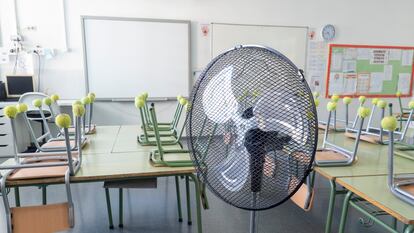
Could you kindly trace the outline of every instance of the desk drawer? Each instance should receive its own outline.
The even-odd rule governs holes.
[[[0,157],[9,157],[14,155],[14,153],[13,144],[11,143],[9,144],[0,144]]]
[[[9,123],[10,121],[10,119],[6,117],[6,116],[1,113],[0,114],[0,123]]]
[[[0,122],[0,134],[11,134],[12,132],[11,128],[11,124],[9,123]]]

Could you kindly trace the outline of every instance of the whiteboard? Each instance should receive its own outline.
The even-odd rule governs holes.
[[[151,97],[169,98],[179,95],[187,96],[190,88],[190,21],[174,20],[143,19],[102,17],[82,16],[84,59],[84,69],[86,80],[87,92],[95,92],[97,97],[105,99],[129,99],[143,92],[148,92]]]
[[[305,70],[307,53],[307,49],[308,27],[286,26],[249,25],[217,23],[212,23],[211,55],[214,57],[238,45],[251,45],[251,44],[264,46],[272,48],[278,51],[287,57],[300,69]]]

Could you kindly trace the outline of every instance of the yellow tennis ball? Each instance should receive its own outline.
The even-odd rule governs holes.
[[[344,97],[343,99],[343,103],[346,105],[348,105],[352,102],[352,98],[348,97]]]
[[[52,96],[50,97],[53,102],[55,102],[60,99],[59,95],[55,94],[52,94],[54,95],[50,95]]]
[[[79,100],[75,100],[72,104],[72,106],[75,105],[82,105],[82,102]]]
[[[359,101],[361,104],[365,103],[366,99],[366,97],[365,96],[361,96],[359,97]]]
[[[181,98],[183,98],[182,95],[178,95],[177,97],[177,101],[180,101]]]
[[[381,127],[387,130],[391,131],[395,131],[397,127],[398,123],[396,118],[393,116],[386,116],[388,117],[384,117],[381,122]]]
[[[337,104],[336,102],[328,102],[327,106],[327,110],[329,111],[333,111],[336,110]]]
[[[16,106],[18,113],[22,113],[27,111],[28,109],[28,108],[27,104],[21,103],[19,104],[16,105]]]
[[[373,98],[371,102],[372,102],[373,105],[377,105],[377,104],[379,100],[378,98]]]
[[[320,103],[320,100],[318,99],[314,99],[315,106],[318,107]]]
[[[136,108],[142,108],[145,104],[145,102],[143,98],[137,97],[135,99],[135,104]]]
[[[78,117],[83,116],[85,112],[85,108],[84,106],[80,104],[75,104],[77,105],[73,105],[72,108],[73,115]]]
[[[397,91],[396,94],[397,97],[401,97],[402,95],[401,91]]]
[[[180,104],[184,106],[185,105],[189,102],[188,101],[186,98],[181,98],[179,102],[180,102]]]
[[[40,99],[36,99],[32,101],[33,106],[34,106],[38,108],[40,108],[42,105],[42,100]]]
[[[146,92],[145,92],[141,95],[143,95],[145,101],[148,97],[148,93]]]
[[[365,118],[369,116],[371,111],[370,110],[369,108],[364,107],[360,107],[358,110],[358,114],[361,118]]]
[[[91,103],[91,99],[87,96],[85,98],[84,96],[81,100],[82,104],[86,105]]]
[[[313,92],[313,94],[314,98],[318,98],[320,94],[318,93],[320,92]]]
[[[387,106],[387,102],[383,100],[379,100],[377,103],[377,107],[383,109]]]
[[[56,117],[55,121],[56,125],[61,128],[69,128],[71,124],[71,119],[69,115],[67,114],[60,114]]]
[[[338,102],[340,98],[338,95],[333,95],[332,94],[331,99],[333,102]]]
[[[91,92],[92,93],[88,93],[87,97],[89,97],[91,101],[91,103],[92,103],[95,101],[96,97],[95,93]]]
[[[3,114],[4,112],[5,116],[11,119],[13,119],[17,116],[18,112],[18,108],[17,110],[16,106],[10,105],[11,106],[6,106],[3,110]]]
[[[52,103],[52,99],[48,97],[47,97],[43,99],[43,103],[48,106],[50,106]]]
[[[414,109],[414,101],[410,101],[408,105],[409,109]]]
[[[184,106],[187,113],[188,112],[191,110],[191,105],[188,101],[187,104]]]

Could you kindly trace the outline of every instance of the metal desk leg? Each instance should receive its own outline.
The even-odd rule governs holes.
[[[112,212],[110,198],[109,189],[107,188],[105,188],[105,192],[106,198],[107,207],[109,222],[109,227],[110,229],[114,229],[113,223]]]
[[[342,233],[343,233],[345,228],[348,212],[349,207],[349,203],[351,198],[353,194],[351,191],[348,191],[348,192],[345,197],[343,204],[342,213],[340,221],[339,231],[337,232]]]
[[[188,225],[192,225],[191,207],[190,195],[189,178],[187,175],[185,178],[186,188],[186,192],[187,208],[187,213],[188,221]]]
[[[15,187],[14,189],[15,195],[15,201],[16,207],[20,207],[20,198],[19,187]]]
[[[179,180],[178,176],[175,176],[176,193],[177,199],[177,206],[178,212],[179,222],[182,222],[183,221],[182,217],[181,200],[180,189]]]
[[[43,185],[42,188],[42,201],[43,205],[46,205],[47,203],[47,190],[46,185]]]
[[[194,182],[195,187],[196,199],[197,217],[197,225],[198,233],[202,233],[202,222],[201,211],[200,194],[200,185],[198,179],[194,174],[190,174],[190,176]]]
[[[122,228],[123,228],[123,189],[121,188],[119,188],[119,227]]]
[[[335,203],[336,193],[336,185],[335,180],[329,180],[330,186],[330,197],[328,210],[326,223],[325,228],[325,233],[329,233],[331,232],[332,220],[334,207]]]
[[[413,233],[414,231],[414,225],[410,225],[405,229],[404,233]]]
[[[394,230],[397,230],[397,219],[394,217],[392,217],[392,226]]]

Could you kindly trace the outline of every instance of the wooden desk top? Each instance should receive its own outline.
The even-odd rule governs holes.
[[[340,177],[371,176],[376,175],[384,175],[388,174],[387,166],[388,162],[387,153],[388,146],[384,145],[378,145],[360,141],[359,147],[357,155],[357,160],[352,166],[332,167],[315,167],[315,171],[330,180]],[[395,168],[395,174],[414,173],[414,161],[398,156],[394,156]],[[331,133],[329,136],[331,142],[350,150],[352,150],[354,145],[354,140],[344,136],[344,133]],[[319,145],[321,145],[323,137],[319,136]]]
[[[142,133],[142,129],[137,125],[122,125],[120,128],[119,132],[114,144],[112,151],[113,153],[136,152],[148,152],[148,153],[153,150],[156,149],[156,146],[143,146],[139,144],[137,140],[137,136]],[[180,149],[180,145],[174,145],[170,146],[165,146],[162,148],[167,149]]]
[[[136,140],[137,132],[133,126],[127,127],[121,131],[121,126],[102,126],[97,128],[97,135],[88,135],[89,143],[84,149],[83,160],[82,167],[75,176],[71,178],[71,182],[89,182],[113,180],[122,180],[135,178],[190,174],[195,172],[194,167],[155,167],[150,164],[149,157],[149,149],[153,149],[154,147],[139,151],[128,151],[127,149],[135,145],[135,150],[139,145]],[[46,179],[38,179],[15,181],[8,181],[7,186],[17,186],[60,183],[64,182],[63,178],[50,178]],[[127,140],[126,152],[121,150],[116,153],[111,153],[115,143],[120,138]],[[4,162],[13,165],[14,159],[10,159]]]
[[[396,218],[400,221],[406,224],[414,224],[414,206],[411,205],[401,200],[392,194],[387,185],[387,176],[366,176],[364,177],[346,177],[337,179],[337,183],[364,199],[368,201],[372,204]]]

